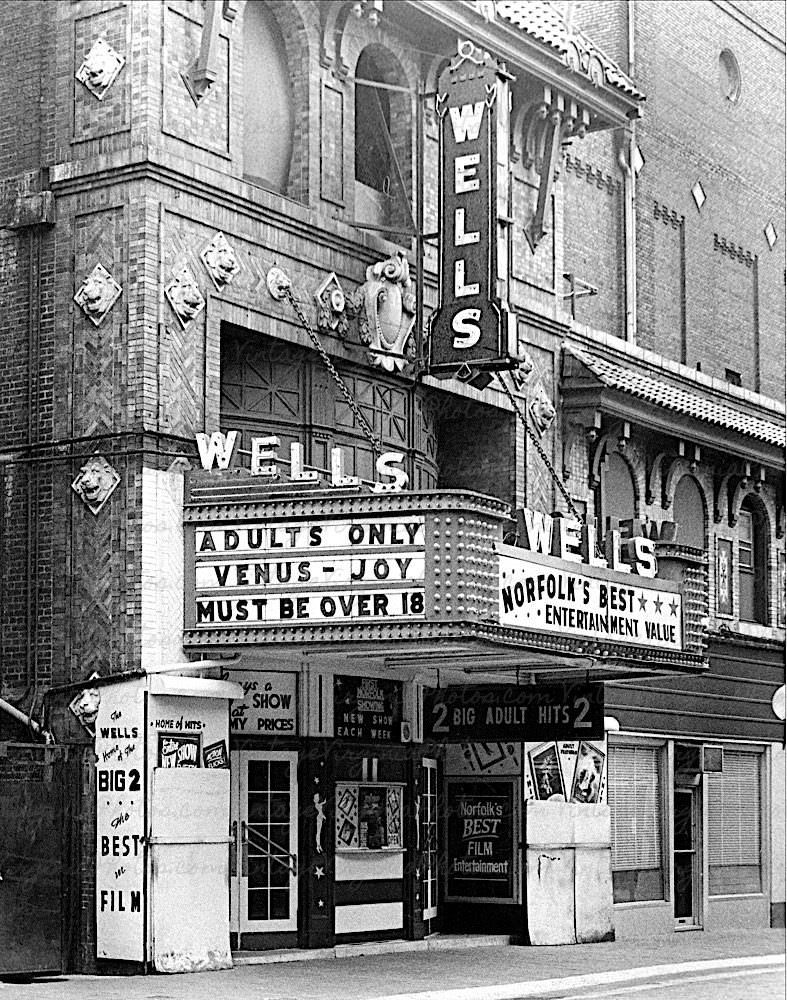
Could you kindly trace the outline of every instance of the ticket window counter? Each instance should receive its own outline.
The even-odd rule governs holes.
[[[337,940],[350,940],[356,936],[398,937],[404,935],[404,858],[403,809],[404,784],[391,782],[337,782],[335,788],[335,929]]]

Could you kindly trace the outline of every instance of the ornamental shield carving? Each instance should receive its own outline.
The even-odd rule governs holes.
[[[403,252],[397,252],[396,256],[368,267],[366,271],[366,281],[356,293],[355,302],[360,311],[359,322],[359,333],[361,342],[369,347],[368,357],[371,363],[390,371],[402,371],[407,364],[415,360],[415,346],[411,336],[416,316],[416,304],[415,287],[410,277],[409,264]]]

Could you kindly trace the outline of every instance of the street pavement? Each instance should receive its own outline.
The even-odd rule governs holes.
[[[785,995],[785,934],[782,929],[717,933],[692,932],[641,941],[555,947],[524,947],[520,946],[460,947],[455,950],[403,950],[395,953],[238,966],[222,972],[124,977],[67,976],[0,982],[0,1000],[252,1000],[542,1000],[565,997],[575,1000],[651,1000],[777,1000]]]

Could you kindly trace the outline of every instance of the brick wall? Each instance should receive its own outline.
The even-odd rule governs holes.
[[[784,391],[784,237],[770,251],[762,230],[771,218],[779,230],[784,210],[783,174],[784,130],[773,124],[784,120],[784,56],[776,48],[713,3],[636,3],[635,76],[648,97],[636,134],[646,162],[638,181],[638,219],[639,343],[679,360],[675,338],[663,336],[666,317],[673,323],[675,276],[659,273],[664,242],[663,221],[653,217],[656,202],[685,220],[687,362],[712,375],[723,377],[725,367],[741,372],[744,386],[781,399]],[[722,49],[731,49],[741,70],[741,100],[735,105],[720,94],[719,57]],[[699,179],[708,199],[699,210],[690,190]],[[739,257],[719,252],[719,239],[743,251]],[[759,327],[761,362],[757,372],[755,342]],[[756,272],[740,258],[758,258]],[[753,313],[759,301],[759,321]]]

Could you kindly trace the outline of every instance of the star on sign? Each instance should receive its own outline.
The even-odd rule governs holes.
[[[654,605],[656,613],[661,613],[663,606],[663,601],[658,597],[654,599]]]
[[[638,598],[641,611],[646,611],[647,600],[643,595]]]
[[[324,866],[316,866],[314,872],[315,878],[319,879],[325,877]]]
[[[323,908],[324,906],[324,901],[321,899],[320,898],[317,902],[317,904],[319,908]]]
[[[669,604],[670,612],[672,616],[677,616],[677,609],[678,605],[676,600],[672,599],[674,600]]]

